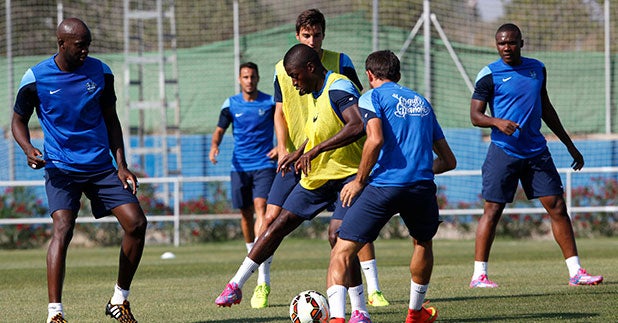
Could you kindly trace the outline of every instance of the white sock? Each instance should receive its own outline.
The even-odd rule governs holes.
[[[352,312],[356,310],[363,312],[368,315],[368,311],[366,306],[366,302],[364,294],[364,290],[363,283],[359,285],[354,287],[348,287],[348,294],[350,299],[351,309]]]
[[[576,275],[581,267],[580,263],[579,258],[578,256],[574,256],[567,258],[565,261],[569,272],[569,276],[572,277]]]
[[[49,303],[48,306],[48,321],[52,319],[51,318],[59,313],[60,313],[64,316],[62,303]]]
[[[377,264],[375,259],[371,259],[371,260],[360,262],[361,267],[366,281],[368,295],[375,291],[380,291],[379,285],[378,278]]]
[[[270,268],[273,258],[273,256],[271,256],[259,266],[258,271],[258,277],[257,284],[259,285],[265,283],[269,286],[270,286]]]
[[[410,296],[409,309],[416,310],[420,310],[425,299],[426,292],[428,288],[428,284],[426,285],[420,285],[411,280]]]
[[[474,263],[474,270],[472,278],[474,280],[480,278],[478,277],[484,274],[487,275],[487,270],[488,262],[476,261]]]
[[[327,289],[328,301],[329,301],[330,315],[331,318],[345,318],[346,296],[348,292],[345,286],[339,285],[333,285]]]
[[[110,301],[111,304],[123,304],[124,301],[128,299],[129,294],[129,290],[125,290],[121,288],[116,284],[114,288],[114,293]]]
[[[249,242],[251,243],[246,243],[247,254],[248,253],[249,253],[253,247],[254,246],[254,242]]]
[[[260,265],[255,262],[246,256],[245,258],[235,275],[230,281],[231,282],[237,283],[239,288],[242,288],[248,279],[255,271]]]

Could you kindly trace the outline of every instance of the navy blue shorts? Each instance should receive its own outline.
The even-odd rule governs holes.
[[[243,172],[231,171],[231,191],[233,207],[237,209],[243,209],[253,206],[253,199],[258,198],[267,198],[275,175],[275,168],[267,168],[259,170]]]
[[[434,237],[440,224],[438,207],[436,195],[436,186],[433,181],[421,181],[409,187],[379,187],[367,185],[359,196],[355,203],[351,205],[338,231],[339,237],[346,240],[368,243],[376,240],[381,229],[388,223],[392,216],[398,213],[408,229],[410,236],[419,241],[429,241]]]
[[[113,168],[102,172],[94,173],[89,173],[73,172],[56,168],[45,167],[45,184],[50,213],[51,214],[58,210],[70,210],[76,214],[80,208],[80,200],[83,192],[91,203],[91,209],[95,218],[100,218],[111,214],[111,210],[119,206],[129,203],[138,203],[138,199],[132,192],[130,187],[125,189],[117,174],[117,170]]]
[[[267,204],[275,205],[281,207],[287,198],[290,193],[299,181],[301,177],[300,172],[297,174],[292,171],[289,171],[282,177],[281,172],[277,173],[273,181],[268,197]]]
[[[506,154],[503,150],[492,143],[489,147],[485,161],[482,167],[482,196],[485,200],[498,203],[512,203],[520,180],[523,189],[528,199],[532,199],[546,196],[563,195],[563,188],[561,179],[548,149],[539,155],[531,158],[523,159],[517,158]]]
[[[332,219],[343,219],[346,213],[349,208],[344,208],[339,197],[339,193],[344,185],[354,179],[356,175],[352,175],[346,178],[335,180],[330,180],[320,187],[314,190],[309,190],[302,187],[300,183],[296,185],[285,201],[282,207],[283,208],[300,217],[307,220],[311,220],[321,212],[334,203],[335,207],[332,215]]]

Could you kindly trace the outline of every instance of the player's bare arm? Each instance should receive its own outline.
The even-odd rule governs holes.
[[[30,167],[34,169],[38,169],[44,167],[45,161],[41,158],[42,154],[40,150],[36,148],[31,144],[30,137],[30,133],[28,127],[29,117],[25,117],[20,115],[14,112],[11,125],[12,132],[15,139],[19,146],[21,147],[27,158],[27,163]]]
[[[138,183],[137,176],[132,172],[128,168],[125,155],[124,147],[124,143],[121,125],[117,115],[115,103],[102,106],[102,113],[108,134],[110,149],[118,167],[118,176],[122,183],[125,189],[131,186],[132,193],[137,194]]]
[[[470,108],[470,118],[473,125],[477,127],[487,128],[492,127],[496,128],[507,135],[511,135],[519,128],[519,124],[515,122],[509,120],[497,118],[492,117],[485,114],[487,102],[479,100],[473,99],[472,98]]]
[[[366,185],[368,177],[376,162],[383,144],[382,120],[378,118],[372,118],[367,122],[366,131],[367,137],[363,147],[361,158],[355,179],[344,186],[341,191],[340,196],[343,206],[347,207],[350,206],[355,196],[357,196],[363,189]]]
[[[211,141],[211,146],[209,154],[209,160],[210,160],[212,164],[217,164],[217,157],[219,154],[219,146],[222,140],[225,131],[226,130],[221,127],[217,127],[213,133]]]
[[[289,138],[289,132],[287,122],[284,115],[282,102],[276,102],[275,105],[274,119],[275,133],[277,141],[277,150],[279,162],[280,163],[282,158],[287,154],[287,142]]]
[[[554,107],[550,100],[544,83],[541,90],[542,110],[542,119],[550,129],[561,141],[566,147],[573,159],[571,166],[574,170],[579,170],[583,168],[584,164],[584,160],[583,156],[576,147],[568,134],[564,128]]]
[[[434,174],[438,174],[446,172],[451,170],[455,168],[457,164],[456,158],[453,153],[445,138],[441,138],[443,139],[438,140],[433,143],[433,150],[437,156],[434,160],[432,168]]]

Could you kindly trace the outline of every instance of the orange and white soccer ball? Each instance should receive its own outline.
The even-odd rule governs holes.
[[[290,306],[290,317],[292,322],[297,323],[327,323],[329,320],[329,307],[327,298],[319,292],[312,290],[306,290],[296,295],[292,300]]]

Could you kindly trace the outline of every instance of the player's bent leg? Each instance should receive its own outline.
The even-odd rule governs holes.
[[[337,241],[338,237],[338,233],[337,232],[342,223],[342,219],[331,219],[329,223],[328,232],[329,243],[330,243],[332,249]]]
[[[486,201],[484,205],[484,212],[478,223],[475,242],[475,261],[488,261],[490,250],[495,237],[496,228],[502,214],[505,204]]]
[[[357,262],[356,254],[363,245],[358,242],[347,240],[339,239],[331,251],[329,266],[327,273],[327,289],[331,311],[331,322],[345,322],[345,310],[346,290],[350,285],[351,278],[349,276],[349,270],[350,266],[353,261]]]
[[[105,314],[123,323],[138,323],[133,315],[131,310],[130,303],[127,299],[132,281],[140,263],[144,247],[146,230],[148,221],[142,209],[138,203],[128,203],[117,207],[112,210],[122,227],[124,232],[121,248],[117,285],[113,296],[106,305],[105,310]]]
[[[72,238],[76,215],[67,210],[59,210],[52,213],[53,225],[53,232],[47,253],[47,270],[48,298],[49,300],[47,322],[63,323],[66,322],[61,302],[68,246]]]
[[[254,198],[253,202],[254,204],[255,216],[254,229],[255,237],[259,236],[264,230],[264,228],[268,226],[264,223],[265,219],[267,207],[265,198]]]
[[[432,248],[432,241],[419,241],[414,238],[414,247],[413,256],[410,263],[410,271],[412,279],[415,283],[424,285],[429,284],[432,272],[434,260]]]
[[[566,209],[566,205],[563,196],[547,196],[539,198],[540,201],[548,213],[550,217],[553,236],[561,249],[564,259],[567,259],[574,256],[577,256],[577,249],[572,225]]]
[[[414,247],[413,256],[410,263],[411,282],[410,301],[406,323],[427,322],[434,322],[437,318],[437,310],[433,307],[427,306],[428,301],[425,301],[425,296],[430,280],[433,267],[433,260],[432,241],[419,241],[414,238]]]
[[[506,204],[504,203],[498,203],[489,201],[485,201],[484,206],[484,212],[482,216],[479,220],[476,232],[475,245],[475,263],[487,263],[492,245],[495,237],[496,228]],[[479,271],[475,270],[472,276],[469,286],[472,288],[492,288],[499,286],[488,278],[486,270]]]
[[[359,250],[358,255],[362,271],[364,275],[367,286],[367,303],[372,306],[377,307],[388,306],[390,304],[381,290],[378,277],[377,263],[375,257],[375,249],[373,243],[367,243]]]
[[[272,255],[286,236],[301,224],[305,220],[284,209],[281,214],[256,241],[254,246],[236,274],[235,278],[230,281],[220,295],[216,298],[215,303],[219,306],[228,307],[234,304],[240,303],[242,298],[242,293],[241,288],[237,282],[236,277],[242,278],[242,284],[258,266]]]
[[[268,297],[270,293],[270,267],[271,257],[261,264],[258,269],[258,283],[251,298],[251,308],[264,308],[268,306]],[[255,226],[254,225],[255,236],[258,237],[263,233],[271,221],[267,223],[266,219],[267,207],[265,198],[254,198],[254,206],[256,215]]]
[[[276,250],[287,235],[295,230],[305,219],[301,218],[290,212],[284,209],[279,216],[256,241],[254,247],[249,253],[248,257],[257,263],[260,264],[273,255]]]
[[[552,231],[555,239],[561,249],[563,255],[566,260],[570,275],[569,285],[573,286],[584,285],[596,285],[602,283],[604,276],[596,275],[590,275],[585,269],[580,267],[575,237],[570,219],[566,210],[566,203],[561,195],[549,196],[539,198],[541,202],[550,215],[552,226]],[[575,260],[574,263],[569,260]]]
[[[348,276],[348,270],[351,266],[352,261],[356,258],[356,254],[363,244],[355,241],[339,239],[331,251],[331,254],[329,266],[327,274],[327,287],[334,285],[350,286],[350,279]]]
[[[112,210],[122,227],[124,232],[121,248],[119,263],[118,282],[118,286],[129,291],[132,280],[141,260],[145,242],[145,237],[147,225],[147,219],[138,203],[128,203],[117,207]]]
[[[68,210],[59,210],[52,213],[53,225],[53,232],[47,253],[47,269],[48,291],[49,303],[60,303],[61,300],[66,262],[67,252],[69,244],[73,236],[73,231],[75,224],[76,215],[72,212]]]
[[[241,228],[245,242],[246,243],[253,243],[255,239],[254,229],[255,225],[254,214],[254,207],[249,207],[240,209],[241,217]]]

